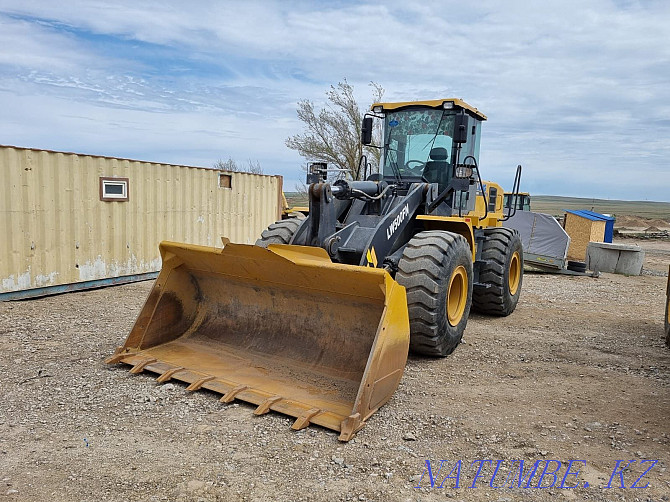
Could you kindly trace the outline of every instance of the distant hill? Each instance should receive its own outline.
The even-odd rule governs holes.
[[[564,214],[564,209],[585,209],[614,216],[621,215],[635,216],[645,218],[658,218],[666,220],[670,218],[670,203],[666,202],[644,201],[630,201],[584,198],[570,197],[535,195],[531,194],[531,208],[533,211],[551,214],[555,216]]]
[[[585,209],[616,216],[626,215],[644,218],[657,218],[670,221],[670,203],[666,202],[644,201],[627,201],[585,198],[535,195],[531,194],[531,209],[536,212],[547,213],[556,216],[562,216],[565,209]],[[286,192],[286,196],[290,206],[306,206],[308,202],[306,197],[294,192]]]

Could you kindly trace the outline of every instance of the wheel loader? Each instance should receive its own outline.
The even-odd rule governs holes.
[[[327,165],[314,162],[308,171],[309,211],[305,218],[290,218],[271,224],[254,245],[233,244],[224,239],[223,249],[168,242],[160,243],[163,268],[126,341],[107,362],[132,365],[131,373],[155,372],[159,383],[174,379],[186,382],[190,391],[206,389],[222,395],[220,402],[229,403],[236,399],[255,404],[258,416],[273,410],[296,418],[291,428],[299,430],[313,423],[339,432],[339,440],[348,441],[364,426],[367,419],[393,395],[400,381],[409,351],[429,357],[447,357],[460,343],[471,308],[497,317],[511,314],[517,305],[522,285],[523,252],[517,231],[502,228],[504,191],[498,184],[481,180],[478,163],[481,125],[487,116],[458,98],[413,102],[375,103],[363,120],[361,143],[382,149],[379,173],[367,174],[363,158],[357,180],[339,179],[329,182]],[[374,120],[382,124],[383,144],[370,145]],[[519,170],[512,191],[518,192]]]

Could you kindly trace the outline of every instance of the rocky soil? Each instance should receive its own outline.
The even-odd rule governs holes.
[[[663,344],[663,314],[669,255],[662,249],[647,255],[655,274],[632,277],[604,274],[598,278],[526,274],[517,312],[504,319],[472,314],[462,343],[452,356],[438,360],[410,356],[400,387],[390,402],[376,413],[353,441],[340,444],[335,433],[315,426],[296,433],[289,428],[293,419],[274,413],[259,417],[252,415],[254,407],[241,402],[223,406],[211,392],[187,392],[181,383],[157,384],[151,374],[130,375],[126,365],[105,365],[103,361],[123,342],[150,288],[148,282],[0,305],[0,501],[312,500],[494,500],[670,500],[670,352]],[[556,469],[549,459],[562,462],[555,485],[549,488],[536,488],[541,471]],[[524,460],[524,473],[539,460],[537,473],[528,488],[518,487],[519,460]],[[569,460],[583,460],[573,464],[564,486],[580,483],[579,488],[560,488]],[[611,474],[620,459],[629,467],[620,476]],[[489,486],[497,461],[501,460],[499,474]],[[649,466],[650,470],[634,489],[636,478]],[[549,486],[553,479],[548,473],[541,486]],[[480,476],[471,489],[479,464]]]

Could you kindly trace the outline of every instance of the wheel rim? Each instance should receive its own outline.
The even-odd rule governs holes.
[[[510,262],[508,278],[508,285],[509,291],[511,295],[515,295],[518,289],[520,281],[521,273],[520,258],[518,252],[514,252],[511,258]]]
[[[452,274],[449,283],[446,305],[447,315],[450,325],[455,326],[459,324],[463,316],[467,300],[468,282],[467,272],[463,266],[458,266]]]

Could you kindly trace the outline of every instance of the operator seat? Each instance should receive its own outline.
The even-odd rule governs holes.
[[[424,179],[431,183],[438,183],[441,188],[447,185],[449,177],[449,173],[448,152],[446,148],[440,147],[436,147],[431,149],[429,156],[429,161],[424,165],[423,175]]]

